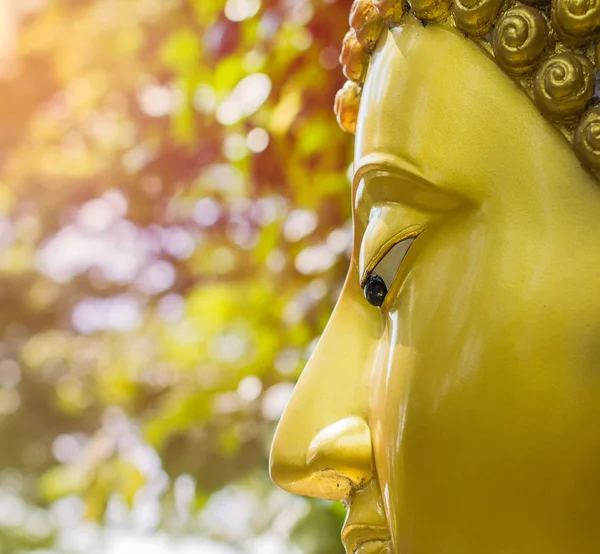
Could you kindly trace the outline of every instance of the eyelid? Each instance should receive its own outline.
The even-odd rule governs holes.
[[[422,232],[425,227],[430,221],[431,217],[418,210],[394,203],[386,203],[372,207],[371,216],[363,237],[359,255],[359,273],[363,287],[368,275],[394,246],[405,239],[415,237]]]
[[[370,173],[375,172],[387,172],[399,175],[406,175],[413,179],[424,180],[422,173],[415,165],[399,158],[391,154],[374,153],[366,156],[356,163],[353,181],[354,188],[356,188],[360,181]]]
[[[410,206],[430,212],[441,212],[450,211],[470,202],[455,191],[450,191],[445,186],[437,185],[423,177],[422,173],[411,165],[390,155],[374,154],[362,159],[354,174],[353,180],[354,200],[354,208],[357,213],[368,211],[369,207],[378,202],[395,202]]]

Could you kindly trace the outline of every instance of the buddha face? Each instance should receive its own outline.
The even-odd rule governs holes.
[[[355,246],[347,281],[330,321],[297,386],[276,432],[271,459],[271,476],[279,486],[294,493],[345,502],[349,513],[341,536],[349,554],[447,554],[597,554],[600,547],[600,262],[596,254],[600,240],[600,197],[596,182],[581,168],[567,140],[540,115],[525,93],[473,42],[450,28],[412,20],[383,35],[373,56],[362,95],[356,138],[353,195]],[[362,288],[372,275],[380,275],[388,289],[381,307],[368,304]]]

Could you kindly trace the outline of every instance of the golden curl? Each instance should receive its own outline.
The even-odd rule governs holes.
[[[501,16],[493,31],[492,44],[496,60],[505,69],[514,73],[524,73],[530,70],[532,66],[545,49],[548,38],[548,25],[543,15],[533,7],[522,5],[510,9]]]
[[[595,169],[600,169],[600,106],[594,106],[584,115],[577,128],[574,137],[574,146],[576,153],[581,161],[588,167]]]
[[[373,5],[372,0],[355,0],[352,6],[350,14],[350,25],[355,31],[358,42],[369,52],[373,51],[384,27],[384,23],[378,12]]]
[[[534,84],[534,97],[541,110],[549,117],[554,120],[567,122],[581,112],[592,97],[594,89],[593,66],[586,57],[568,52],[564,52],[551,57],[542,64],[536,72]]]
[[[337,93],[335,99],[334,110],[338,123],[343,130],[353,135],[356,131],[356,126],[361,96],[361,88],[355,83],[351,81],[347,81],[342,88]]]
[[[342,64],[343,72],[346,78],[357,83],[362,84],[364,80],[369,61],[369,57],[363,46],[359,43],[353,30],[350,30],[344,38],[340,58],[340,63]]]
[[[420,19],[430,20],[434,21],[443,17],[449,12],[451,3],[450,0],[410,0],[411,7],[416,16]]]
[[[397,25],[401,20],[404,13],[404,0],[373,0],[372,3],[374,7],[378,12],[381,18],[390,25]]]
[[[475,36],[483,36],[488,33],[502,5],[502,0],[455,0],[454,9],[454,14],[457,27],[468,34]]]
[[[558,33],[566,41],[578,45],[585,43],[591,39],[597,34],[600,29],[600,0],[553,0],[552,9],[552,19]]]

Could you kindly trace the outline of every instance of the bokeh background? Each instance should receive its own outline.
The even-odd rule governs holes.
[[[0,0],[0,554],[198,554],[340,554],[339,531],[344,515],[342,506],[294,497],[275,488],[268,479],[267,458],[274,426],[336,300],[347,266],[351,235],[348,175],[352,140],[338,129],[332,111],[334,94],[344,81],[337,61],[351,0]]]

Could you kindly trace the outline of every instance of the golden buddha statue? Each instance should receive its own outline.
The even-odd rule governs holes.
[[[553,0],[552,5],[484,0],[427,0],[356,0],[342,54],[347,83],[336,99],[337,118],[345,129],[356,134],[353,191],[354,251],[347,280],[328,326],[301,377],[275,434],[271,458],[271,475],[277,485],[294,493],[345,502],[349,514],[341,536],[349,554],[596,554],[600,553],[600,256],[600,185],[600,108],[595,95],[596,40],[600,30],[599,0]]]

